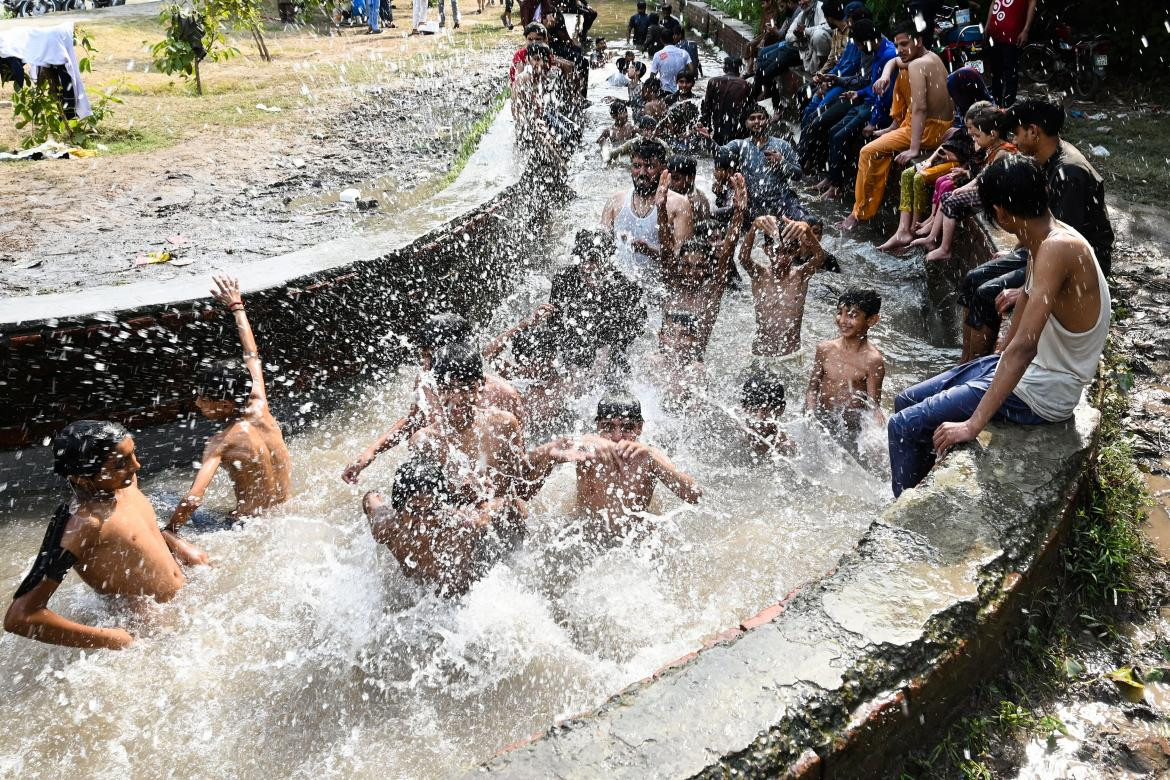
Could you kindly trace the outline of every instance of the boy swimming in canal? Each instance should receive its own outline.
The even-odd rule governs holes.
[[[527,510],[524,502],[514,498],[494,498],[474,506],[456,506],[456,496],[441,465],[416,459],[401,464],[396,471],[389,507],[378,492],[367,493],[362,503],[375,541],[387,546],[397,560],[405,576],[436,586],[442,596],[463,594],[504,555],[522,542],[526,531]]]
[[[847,449],[856,454],[864,416],[871,413],[878,425],[884,427],[886,421],[880,407],[885,368],[883,354],[868,340],[869,331],[880,319],[881,299],[874,290],[850,289],[839,297],[836,321],[840,336],[818,345],[806,396],[806,407]]]
[[[132,643],[133,638],[125,629],[93,627],[76,622],[48,609],[48,603],[70,569],[75,569],[83,581],[101,595],[168,602],[187,583],[180,565],[207,564],[206,555],[168,531],[160,531],[154,507],[138,487],[136,475],[139,469],[134,441],[128,431],[118,423],[81,420],[67,426],[51,440],[55,472],[67,478],[74,496],[56,509],[29,575],[19,585],[4,620],[5,631],[48,643],[74,647],[121,649]]]
[[[643,428],[641,405],[636,397],[611,393],[598,401],[596,417],[597,433],[574,438],[562,437],[535,449],[530,456],[534,482],[539,486],[558,463],[575,463],[577,481],[576,512],[589,521],[589,535],[599,541],[616,541],[640,525],[635,516],[643,515],[650,507],[656,485],[661,483],[683,500],[693,504],[700,500],[702,492],[695,479],[677,467],[664,452],[639,441]]]

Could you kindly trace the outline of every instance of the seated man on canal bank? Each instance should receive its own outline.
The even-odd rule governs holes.
[[[952,128],[955,116],[953,103],[947,88],[947,71],[938,55],[926,49],[913,21],[906,21],[896,26],[894,40],[899,60],[908,65],[895,84],[891,115],[898,124],[892,125],[863,147],[859,158],[855,190],[855,201],[851,214],[837,226],[844,231],[853,230],[876,215],[883,199],[891,165],[905,166],[922,152],[931,151],[941,143]]]
[[[770,134],[768,110],[758,103],[746,109],[745,125],[750,137],[733,140],[721,148],[732,156],[736,168],[744,177],[747,189],[749,217],[753,219],[765,215],[780,215],[799,220],[806,219],[807,215],[791,185],[803,175],[795,149],[785,141]]]
[[[132,643],[133,637],[123,629],[94,627],[74,622],[48,609],[48,602],[72,567],[84,582],[101,595],[133,600],[151,598],[158,602],[169,602],[187,582],[179,565],[207,564],[206,555],[168,531],[160,531],[153,506],[137,485],[138,466],[133,437],[118,423],[81,420],[67,426],[51,440],[55,473],[67,478],[74,496],[57,508],[29,574],[19,586],[3,620],[6,631],[43,642],[73,647],[121,649]]]
[[[1002,354],[989,355],[959,366],[899,393],[888,430],[894,496],[920,483],[940,457],[956,445],[974,440],[991,420],[1030,425],[1069,420],[1084,391],[1095,375],[1108,333],[1111,311],[1110,293],[1102,270],[1087,239],[1054,217],[1049,209],[1047,176],[1039,161],[1011,154],[990,165],[979,182],[979,193],[984,207],[1003,229],[1015,235],[1029,255],[1026,277]]]
[[[520,424],[512,413],[482,404],[482,395],[486,384],[482,356],[472,344],[463,343],[446,346],[435,355],[433,371],[441,408],[437,420],[413,436],[410,443],[412,453],[443,465],[453,492],[462,502],[476,504],[495,498],[515,497],[521,492],[526,466],[526,452]]]
[[[1033,157],[1042,165],[1048,180],[1049,193],[1048,204],[1054,218],[1067,224],[1083,236],[1093,248],[1097,261],[1106,277],[1110,275],[1114,236],[1107,212],[1103,179],[1075,146],[1059,137],[1065,121],[1065,110],[1059,105],[1041,100],[1029,99],[1015,104],[1007,113],[1007,121],[1019,151]],[[966,310],[964,320],[964,357],[971,359],[992,353],[1002,324],[1002,318],[1016,303],[1024,280],[1027,261],[1027,251],[1018,249],[999,256],[968,272],[960,288],[960,302]]]
[[[200,375],[195,405],[208,420],[226,422],[226,427],[208,440],[203,452],[201,464],[187,495],[178,502],[165,528],[176,534],[199,507],[216,472],[222,464],[233,484],[237,504],[230,516],[236,518],[258,515],[290,498],[290,457],[279,422],[273,416],[268,404],[262,365],[257,346],[245,309],[237,278],[215,277],[217,288],[211,294],[233,314],[243,349],[243,365],[234,360],[215,362]]]
[[[472,326],[462,315],[448,314],[431,315],[418,335],[420,371],[415,381],[415,398],[406,415],[398,420],[343,471],[342,479],[351,484],[357,484],[359,475],[382,453],[394,448],[437,420],[441,406],[432,374],[433,356],[440,349],[451,344],[471,343],[473,336]],[[478,402],[488,406],[501,409],[514,415],[523,427],[528,421],[527,411],[521,394],[505,379],[488,373]]]
[[[473,506],[458,506],[442,466],[416,458],[400,465],[396,471],[389,507],[379,493],[368,492],[362,503],[375,541],[387,546],[397,560],[405,576],[436,587],[441,595],[454,596],[466,593],[473,583],[484,576],[503,556],[521,544],[526,533],[527,507],[517,498],[494,498]]]
[[[592,536],[599,541],[616,542],[642,524],[633,516],[645,514],[650,507],[656,485],[659,481],[687,503],[697,503],[703,494],[694,478],[679,469],[662,451],[638,441],[643,429],[642,407],[636,397],[612,394],[604,397],[598,402],[596,419],[597,433],[575,438],[563,437],[535,449],[531,457],[533,482],[538,489],[557,463],[575,463],[577,479],[576,509],[578,513],[588,519]]]

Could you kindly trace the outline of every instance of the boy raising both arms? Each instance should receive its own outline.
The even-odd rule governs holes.
[[[217,361],[201,373],[195,404],[206,419],[226,422],[226,427],[206,442],[200,467],[187,496],[178,503],[166,527],[169,532],[177,532],[198,508],[217,470],[224,465],[234,487],[237,502],[231,517],[255,516],[287,500],[290,494],[290,457],[278,422],[271,413],[267,400],[262,368],[255,339],[245,311],[237,278],[214,277],[217,288],[211,294],[234,315],[243,349],[243,366],[236,360]]]
[[[881,299],[874,290],[849,289],[839,299],[836,321],[841,336],[818,345],[806,397],[806,409],[831,431],[846,448],[856,454],[864,413],[871,411],[877,423],[883,427],[886,421],[879,407],[885,371],[883,355],[869,341],[868,332],[880,319]]]
[[[137,486],[138,463],[133,439],[125,428],[115,423],[83,420],[68,425],[52,439],[55,472],[67,478],[73,491],[73,501],[60,504],[53,517],[31,570],[18,588],[4,619],[5,631],[48,643],[74,647],[122,649],[134,640],[124,629],[91,627],[70,620],[48,609],[47,604],[71,568],[75,568],[83,581],[101,595],[132,598],[152,598],[158,602],[169,602],[186,583],[179,564],[207,563],[206,555],[172,534],[159,529],[154,507]]]

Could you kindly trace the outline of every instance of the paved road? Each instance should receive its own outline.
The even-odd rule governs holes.
[[[63,21],[83,22],[115,17],[128,18],[157,16],[161,2],[157,0],[127,0],[126,5],[84,11],[66,12],[55,12],[37,17],[14,18],[0,20],[0,30],[23,25],[42,26],[53,26]]]

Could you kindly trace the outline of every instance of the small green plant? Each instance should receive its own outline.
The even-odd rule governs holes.
[[[185,79],[194,78],[196,94],[202,95],[202,83],[199,65],[203,59],[209,58],[214,62],[222,61],[238,55],[238,49],[229,46],[224,35],[223,18],[212,9],[208,9],[205,5],[167,4],[160,13],[159,20],[166,32],[166,38],[150,47],[154,65],[159,71],[168,75],[178,75]]]
[[[16,129],[21,130],[31,128],[21,142],[24,148],[30,148],[51,140],[70,146],[88,148],[93,146],[100,125],[112,112],[111,105],[123,102],[114,95],[115,88],[106,88],[98,100],[91,105],[91,115],[84,117],[68,117],[58,83],[54,79],[38,78],[13,93],[13,107]],[[86,54],[77,62],[81,73],[91,73],[91,56],[97,52],[88,32],[76,27],[75,37]]]

